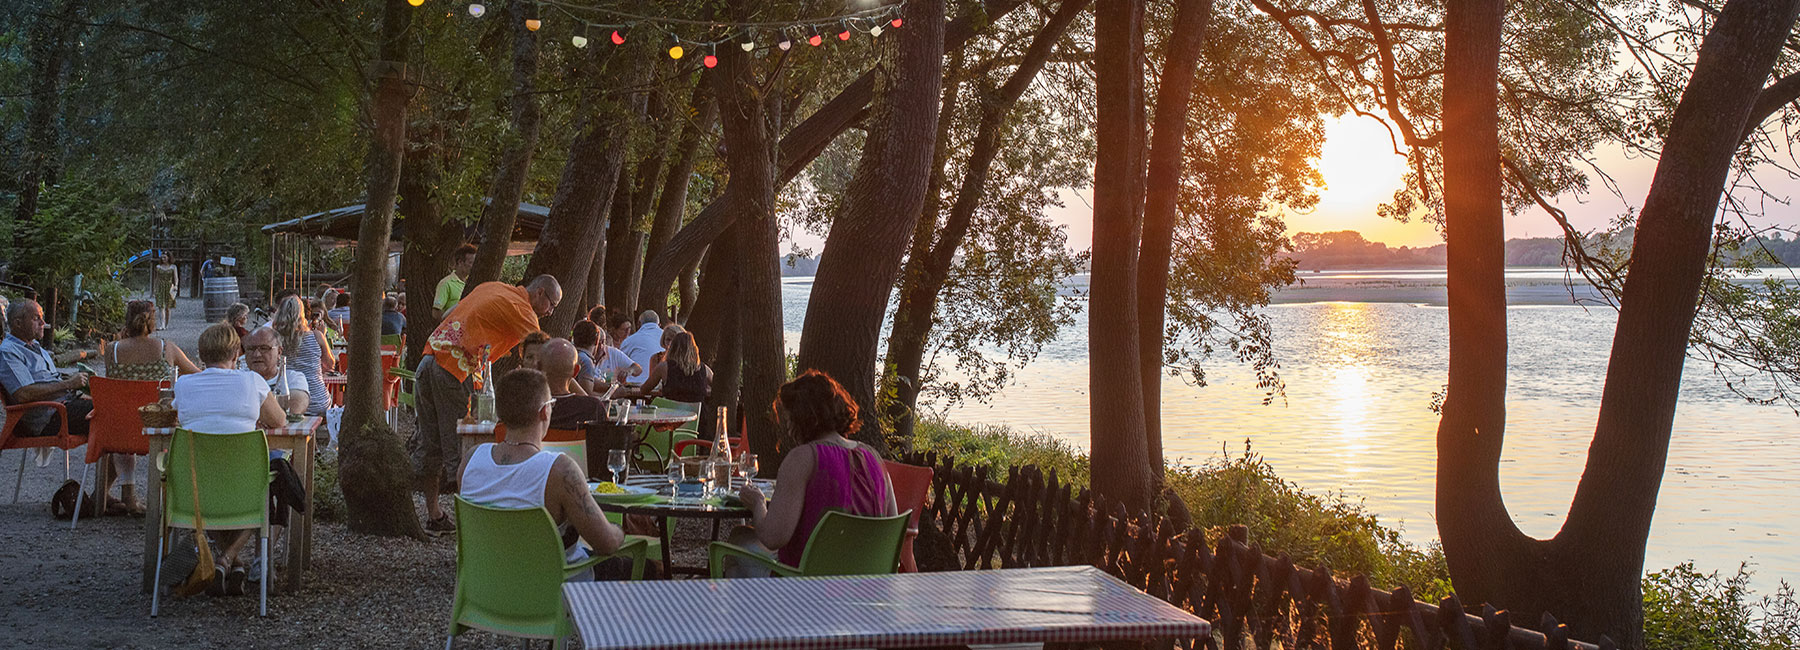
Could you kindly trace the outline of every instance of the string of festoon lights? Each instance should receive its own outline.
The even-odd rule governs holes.
[[[752,52],[761,44],[771,43],[784,52],[800,43],[817,48],[827,43],[829,34],[839,41],[849,41],[856,33],[877,39],[885,30],[903,27],[902,2],[842,14],[791,21],[763,22],[726,22],[651,16],[554,0],[538,0],[538,4],[561,15],[572,27],[569,42],[574,48],[586,48],[590,42],[590,35],[602,36],[616,46],[624,45],[628,39],[653,38],[665,43],[667,56],[678,61],[691,52],[703,52],[702,64],[708,69],[717,66],[717,47],[735,45],[746,52]],[[547,23],[543,15],[529,13],[524,23],[530,31],[539,31]],[[487,5],[477,1],[467,4],[468,16],[479,18],[487,13]],[[682,36],[683,31],[705,32],[706,38]],[[414,7],[425,5],[426,0],[407,0]]]

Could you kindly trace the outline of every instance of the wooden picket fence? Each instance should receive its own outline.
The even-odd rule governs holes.
[[[1435,605],[1416,601],[1405,585],[1388,592],[1372,586],[1366,576],[1335,577],[1327,567],[1299,568],[1286,555],[1271,557],[1250,541],[1244,526],[1234,526],[1210,548],[1201,529],[1178,530],[1166,517],[1128,513],[1120,503],[1103,504],[1085,489],[1079,491],[1032,466],[1008,468],[1005,482],[990,480],[987,472],[929,454],[903,455],[902,462],[935,468],[930,495],[921,523],[947,538],[948,552],[960,570],[1089,564],[1213,623],[1213,638],[1180,640],[1182,647],[1215,650],[1324,648],[1336,650],[1397,648],[1407,636],[1406,647],[1427,650],[1613,650],[1614,644],[1603,636],[1598,645],[1569,639],[1567,627],[1546,614],[1537,631],[1510,625],[1506,612],[1483,605],[1472,613],[1453,595]],[[926,534],[914,548],[925,571],[933,559],[944,569],[945,539]]]

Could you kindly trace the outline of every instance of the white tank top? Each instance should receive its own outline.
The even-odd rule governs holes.
[[[475,449],[461,479],[461,493],[464,498],[485,505],[502,508],[527,508],[544,506],[548,479],[558,453],[540,451],[522,462],[508,465],[499,465],[493,461],[493,443],[484,443]]]

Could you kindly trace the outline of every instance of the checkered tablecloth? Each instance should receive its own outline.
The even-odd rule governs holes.
[[[574,583],[564,585],[564,595],[586,648],[701,649],[752,648],[820,649],[1054,642],[1088,643],[1114,640],[1209,637],[1210,624],[1089,566],[1080,566],[845,577]]]

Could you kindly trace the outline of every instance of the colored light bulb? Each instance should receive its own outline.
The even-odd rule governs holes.
[[[822,37],[818,34],[814,34],[808,38],[809,45],[813,46],[817,46],[821,45],[822,41]]]
[[[610,38],[612,43],[616,45],[621,45],[625,43],[625,38],[621,32],[617,30],[612,30]]]
[[[524,21],[527,29],[531,31],[538,31],[541,27],[541,21],[537,19],[528,19]]]
[[[903,19],[897,17],[890,21],[890,25],[895,28],[901,27],[903,23]]]
[[[668,54],[671,59],[680,59],[685,55],[685,50],[679,45],[675,45],[668,50]]]
[[[707,68],[714,68],[718,63],[717,56],[709,54],[703,58],[703,65]]]

